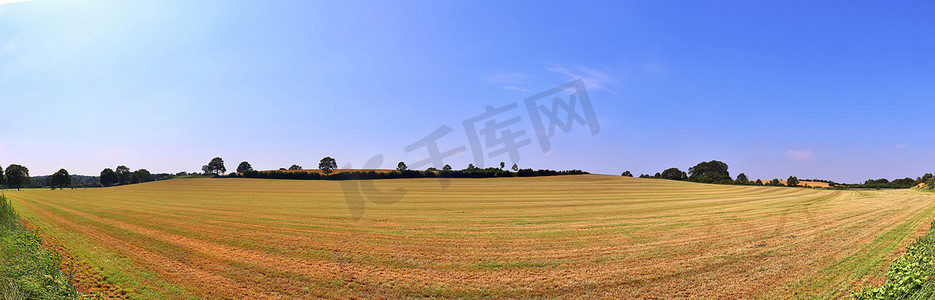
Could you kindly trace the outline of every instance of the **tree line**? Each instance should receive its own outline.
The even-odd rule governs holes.
[[[924,183],[926,187],[930,187],[935,186],[933,182],[933,173],[927,173],[915,179],[908,177],[900,179],[896,179],[891,181],[885,178],[877,179],[869,179],[860,184],[845,184],[842,186],[849,188],[859,188],[882,189],[912,188]]]
[[[145,169],[140,169],[132,172],[126,165],[120,165],[114,169],[106,168],[101,171],[99,179],[100,186],[107,187],[121,185],[125,185],[169,179],[175,177],[170,174],[163,173],[159,174],[153,174],[149,171]]]
[[[403,178],[476,178],[509,177],[554,176],[560,175],[589,174],[581,170],[569,170],[561,171],[542,169],[537,170],[529,169],[521,169],[514,163],[510,169],[506,169],[506,164],[502,161],[499,167],[479,168],[471,164],[461,170],[454,170],[451,166],[446,164],[441,170],[433,167],[422,171],[409,169],[405,162],[399,162],[396,169],[388,172],[366,171],[353,171],[333,172],[337,167],[336,159],[329,157],[325,157],[320,160],[318,168],[322,172],[305,171],[300,165],[295,164],[290,167],[274,171],[258,171],[253,169],[249,162],[244,161],[239,164],[235,173],[231,173],[226,177],[232,177],[278,179],[331,180],[382,179]],[[220,177],[227,171],[222,158],[216,157],[203,167],[204,172]]]
[[[29,174],[29,168],[18,164],[10,164],[5,170],[0,166],[0,188],[8,188],[20,190],[22,188],[47,187],[54,189],[75,188],[76,186],[73,179],[73,176],[69,174],[67,170],[61,169],[51,175],[32,177]],[[82,178],[81,184],[85,182],[86,178]]]
[[[694,182],[720,184],[748,185],[771,186],[783,186],[782,182],[777,178],[765,182],[761,180],[752,181],[743,173],[738,174],[736,178],[732,178],[729,171],[729,167],[726,163],[716,160],[702,162],[690,168],[686,172],[674,167],[658,172],[653,175],[645,174],[641,174],[638,178],[653,178]],[[786,181],[785,186],[799,186],[800,180],[794,176],[790,176]],[[633,177],[633,175],[630,171],[626,171],[621,174],[622,176]]]
[[[811,179],[801,180],[794,176],[789,176],[784,183],[778,178],[766,181],[759,180],[752,181],[743,173],[738,174],[735,180],[731,178],[728,165],[720,161],[714,160],[706,162],[702,162],[691,168],[686,172],[674,167],[651,175],[642,173],[638,178],[653,178],[704,183],[771,186],[800,186],[802,181],[827,183],[831,188],[910,188],[919,186],[924,183],[923,189],[935,190],[935,175],[928,173],[915,179],[909,177],[890,181],[886,179],[870,179],[861,184],[840,184],[833,181],[820,179]],[[630,170],[622,172],[621,176],[634,177]]]

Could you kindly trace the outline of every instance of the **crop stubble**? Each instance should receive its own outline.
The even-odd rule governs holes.
[[[935,196],[912,191],[837,191],[794,188],[710,185],[598,175],[526,178],[453,179],[446,190],[434,179],[401,179],[373,181],[380,189],[405,188],[408,196],[393,204],[366,203],[364,217],[355,221],[349,213],[338,182],[243,179],[181,179],[112,188],[62,191],[30,190],[8,193],[27,218],[51,234],[68,233],[131,261],[158,278],[129,274],[121,285],[145,285],[156,279],[185,290],[163,289],[154,291],[168,297],[272,298],[325,297],[478,296],[550,297],[571,295],[656,297],[661,296],[728,297],[791,296],[840,296],[880,277],[899,246],[932,219]],[[66,247],[79,247],[79,241],[65,241]],[[82,251],[73,251],[80,260]]]

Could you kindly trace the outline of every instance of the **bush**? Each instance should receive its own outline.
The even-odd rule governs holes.
[[[79,299],[79,294],[71,281],[71,276],[61,272],[61,262],[59,256],[53,251],[48,251],[42,247],[42,238],[35,232],[28,229],[23,225],[7,198],[0,196],[0,239],[0,253],[2,257],[0,268],[3,278],[3,282],[0,286],[0,298],[5,299]]]
[[[529,177],[536,176],[536,172],[531,169],[519,169],[521,170],[517,171],[517,176],[520,177]]]
[[[886,275],[887,281],[881,286],[868,288],[857,294],[853,295],[855,299],[931,299],[935,294],[935,285],[932,281],[935,277],[935,266],[932,259],[935,253],[935,228],[930,228],[928,233],[920,237],[907,247],[906,253],[892,264]],[[935,226],[934,220],[931,226]]]

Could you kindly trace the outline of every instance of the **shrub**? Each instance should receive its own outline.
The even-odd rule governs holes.
[[[887,281],[880,286],[868,288],[857,294],[853,295],[855,299],[931,299],[935,294],[935,285],[932,281],[935,277],[935,266],[932,258],[935,254],[935,228],[931,228],[928,233],[920,237],[907,247],[906,253],[892,264],[886,275]],[[934,220],[931,226],[935,226]]]
[[[79,294],[71,281],[71,275],[61,273],[61,261],[56,252],[47,250],[42,247],[42,238],[36,233],[28,229],[23,225],[8,199],[0,195],[0,252],[2,259],[0,266],[0,273],[3,277],[4,284],[0,284],[0,298],[5,299],[79,299]]]

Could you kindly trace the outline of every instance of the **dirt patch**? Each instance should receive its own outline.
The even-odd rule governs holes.
[[[71,281],[85,298],[90,299],[129,299],[126,291],[105,280],[100,274],[91,267],[77,259],[61,241],[54,237],[43,232],[30,222],[23,220],[24,224],[31,230],[37,231],[43,239],[43,247],[48,250],[55,251],[61,259],[61,268],[63,273],[67,274],[71,274]]]

